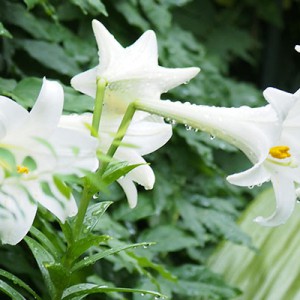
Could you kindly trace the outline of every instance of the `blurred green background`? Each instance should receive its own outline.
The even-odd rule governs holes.
[[[293,93],[298,89],[300,79],[298,69],[300,62],[300,56],[293,48],[300,41],[300,0],[293,0],[193,0],[69,0],[65,1],[43,0],[0,0],[0,94],[10,97],[27,108],[32,107],[41,85],[41,77],[58,80],[65,85],[65,113],[92,111],[93,100],[72,90],[69,84],[71,77],[98,64],[97,49],[91,26],[91,20],[95,18],[102,22],[123,46],[131,45],[146,29],[152,29],[157,33],[160,65],[167,67],[182,67],[197,66],[201,68],[200,74],[188,84],[172,90],[161,98],[211,105],[232,106],[248,105],[254,107],[266,104],[261,94],[264,87],[273,86]],[[132,211],[128,208],[123,191],[116,185],[111,185],[109,194],[103,194],[98,200],[111,200],[115,202],[98,224],[97,231],[114,236],[114,243],[125,243],[139,241],[157,241],[158,245],[132,252],[125,252],[100,262],[84,275],[89,281],[124,286],[150,288],[158,290],[174,299],[232,299],[241,292],[205,265],[220,241],[225,240],[251,248],[252,244],[251,238],[236,225],[236,220],[260,190],[235,187],[226,182],[227,175],[246,169],[249,164],[245,156],[231,146],[204,133],[189,131],[182,126],[175,125],[173,137],[169,143],[157,152],[146,157],[156,174],[155,188],[151,191],[140,190],[138,207]],[[44,284],[37,280],[37,269],[31,265],[31,258],[26,256],[26,246],[22,243],[16,247],[2,246],[0,266],[21,276],[42,291]],[[89,299],[147,299],[148,296],[111,294],[100,298],[91,295]],[[10,263],[16,259],[20,261],[18,268]]]

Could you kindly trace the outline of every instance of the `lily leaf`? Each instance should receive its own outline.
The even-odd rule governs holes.
[[[66,289],[63,295],[62,300],[69,300],[79,296],[84,296],[92,294],[107,293],[113,292],[132,293],[137,293],[145,295],[151,295],[155,297],[157,298],[155,299],[165,299],[167,298],[163,295],[157,292],[146,290],[139,289],[121,288],[117,288],[105,286],[101,286],[93,284],[85,283],[87,284],[80,284],[69,287],[71,288]]]

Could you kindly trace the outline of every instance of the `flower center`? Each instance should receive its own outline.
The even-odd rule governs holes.
[[[17,168],[17,172],[21,174],[28,174],[29,173],[29,169],[28,168],[24,166],[18,165]]]
[[[291,155],[289,152],[290,148],[287,146],[274,146],[269,150],[269,154],[274,158],[280,159],[284,159],[292,156]]]

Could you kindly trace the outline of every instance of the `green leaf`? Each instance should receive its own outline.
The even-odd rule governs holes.
[[[89,256],[86,257],[81,261],[75,264],[73,268],[72,267],[72,272],[76,271],[83,268],[93,264],[99,260],[108,256],[111,255],[115,254],[121,251],[132,249],[138,247],[147,247],[150,245],[155,244],[153,243],[148,243],[142,242],[144,243],[139,243],[122,246],[106,250],[103,250],[102,252]]]
[[[53,43],[42,41],[24,39],[22,40],[18,40],[18,45],[22,48],[33,58],[41,64],[46,67],[57,72],[58,73],[66,75],[73,76],[81,71],[74,60],[67,54],[63,47],[55,43]],[[48,58],[51,57],[51,59]]]
[[[33,296],[35,299],[40,300],[42,299],[37,295],[35,291],[34,291],[24,282],[21,279],[14,275],[4,270],[0,269],[0,276],[4,277],[10,280],[16,285],[20,286],[21,287]]]
[[[33,226],[32,226],[30,230],[30,232],[40,243],[53,257],[58,258],[59,256],[59,252],[60,252],[48,238],[47,236],[43,234],[43,233]]]
[[[11,92],[11,97],[17,102],[25,108],[31,108],[34,104],[36,100],[42,85],[42,80],[38,78],[32,77],[27,77],[19,82]]]
[[[130,165],[129,166],[127,162],[118,162],[114,163],[110,163],[108,167],[102,177],[103,182],[108,185],[115,181],[121,177],[125,175],[132,170],[139,166],[144,165],[143,163]]]
[[[104,286],[99,286],[94,284],[86,283],[84,284],[80,284],[74,285],[70,287],[65,290],[63,295],[62,300],[69,300],[79,296],[84,296],[92,294],[107,293],[115,292],[126,293],[137,293],[145,295],[149,295],[153,296],[157,299],[165,299],[167,298],[163,295],[157,292],[146,290],[139,289],[123,288],[119,288]]]
[[[31,251],[35,259],[42,274],[44,280],[48,288],[50,295],[54,295],[55,293],[55,286],[54,286],[47,268],[46,265],[54,264],[55,263],[55,259],[54,258],[43,246],[33,239],[27,236],[24,239]]]
[[[89,111],[93,112],[94,103],[94,99],[88,96],[80,94],[72,88],[71,87],[63,86],[64,90],[65,99],[64,104],[64,111],[72,113],[83,113]]]
[[[76,241],[69,250],[69,256],[73,258],[74,260],[77,259],[77,258],[91,247],[93,246],[97,246],[101,243],[105,242],[110,239],[110,237],[106,235],[99,236],[88,234],[90,235],[85,236],[79,240]]]
[[[71,2],[79,7],[81,7],[80,8],[84,14],[88,14],[95,15],[102,14],[106,16],[108,16],[108,14],[106,10],[104,5],[101,0],[71,0]]]
[[[11,299],[18,300],[25,300],[27,299],[20,294],[20,293],[5,282],[1,280],[0,281],[0,290],[7,295],[11,297]]]
[[[86,213],[84,220],[84,227],[83,231],[85,234],[89,232],[93,231],[93,230],[104,213],[113,202],[109,201],[105,201],[90,205]]]
[[[27,9],[30,10],[36,6],[38,4],[40,4],[44,1],[40,0],[23,0],[27,6]]]
[[[195,298],[199,299],[232,299],[241,293],[239,290],[228,285],[224,281],[219,275],[215,274],[203,266],[194,265],[186,264],[173,270],[174,272],[180,279],[176,285],[174,285],[174,291],[180,295],[187,297]]]
[[[158,243],[149,250],[156,252],[171,252],[176,251],[190,247],[198,245],[198,241],[193,237],[182,230],[171,225],[160,225],[153,228],[146,230],[140,235],[139,240],[148,240]]]
[[[145,268],[150,268],[156,271],[164,278],[171,281],[177,281],[177,277],[175,276],[163,266],[164,265],[154,263],[148,259],[148,258],[135,255],[133,252],[127,254],[129,255],[136,260],[139,266]]]
[[[13,37],[9,31],[3,26],[2,22],[0,22],[0,37],[2,36],[4,37],[11,38]]]
[[[0,93],[4,95],[4,94],[8,96],[10,96],[10,95],[6,93],[9,92],[13,90],[16,86],[17,84],[16,80],[12,79],[10,79],[0,78]]]

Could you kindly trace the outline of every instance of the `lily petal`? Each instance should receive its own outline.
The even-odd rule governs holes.
[[[41,186],[39,182],[34,181],[30,182],[27,186],[28,190],[34,198],[38,200],[38,202],[58,218],[62,222],[64,223],[67,217],[75,216],[78,210],[75,200],[71,194],[70,198],[66,198],[63,194],[62,195],[54,184],[52,180],[47,180],[49,181],[44,181],[48,186],[53,196],[48,195],[43,191]]]
[[[46,80],[44,77],[42,87],[36,102],[35,104],[30,112],[30,118],[27,124],[26,129],[28,132],[32,131],[35,137],[41,137],[46,136],[52,133],[56,128],[62,113],[64,100],[63,88],[58,82]],[[36,125],[39,124],[39,126]]]
[[[25,122],[28,118],[28,113],[26,109],[25,109],[20,105],[8,98],[3,96],[0,96],[0,138],[3,138],[7,131],[15,130],[19,130],[22,123]]]
[[[145,155],[153,152],[162,147],[171,138],[172,134],[172,127],[170,124],[166,124],[162,118],[155,116],[149,116],[141,121],[136,123],[132,122],[128,129],[127,133],[124,139],[125,143],[131,144],[137,147],[136,150],[140,155]]]
[[[155,176],[153,172],[152,168],[147,165],[145,160],[135,151],[129,148],[127,148],[119,147],[114,157],[118,160],[122,161],[126,161],[130,164],[146,164],[137,167],[128,173],[126,176],[128,179],[132,180],[145,187],[145,189],[152,189],[155,181]]]
[[[82,93],[94,98],[96,97],[96,85],[97,71],[97,67],[95,67],[91,69],[81,73],[75,76],[71,79],[71,86]]]
[[[101,60],[101,62],[99,70],[100,73],[107,69],[113,60],[121,55],[123,51],[123,47],[118,43],[114,37],[99,21],[93,19],[92,24],[92,25],[99,51],[99,56]]]
[[[288,113],[291,111],[291,107],[295,104],[297,99],[295,95],[293,94],[288,93],[275,88],[268,88],[264,90],[263,94],[266,100],[270,103],[277,113],[280,119],[283,120],[287,117]]]
[[[119,178],[117,181],[121,186],[125,193],[128,201],[129,207],[132,208],[136,207],[137,203],[138,193],[137,195],[137,190],[132,180],[129,179],[125,177],[123,178]]]
[[[280,225],[285,223],[292,213],[293,212],[296,200],[295,186],[292,180],[280,174],[272,173],[271,179],[273,186],[276,198],[276,209],[274,213],[270,217],[266,218],[260,216],[255,218],[254,221],[262,225],[271,227]]]
[[[188,103],[174,102],[161,100],[154,102],[139,101],[141,107],[146,107],[148,111],[161,115],[167,116],[175,120],[179,120],[192,127],[209,133],[226,141],[241,149],[254,164],[263,161],[268,155],[269,149],[273,146],[274,142],[278,140],[281,132],[277,115],[270,105],[264,107],[258,108],[243,107],[237,108],[211,107],[202,105],[193,105]]]
[[[227,177],[228,182],[240,186],[245,186],[249,187],[253,186],[260,185],[270,180],[270,173],[266,170],[261,161],[261,162],[256,164],[251,168],[243,172],[231,175]]]
[[[53,147],[57,153],[59,153],[56,169],[56,173],[65,174],[69,173],[70,174],[84,175],[82,170],[87,169],[85,170],[95,171],[98,166],[98,160],[95,154],[96,152],[98,142],[95,138],[91,137],[88,133],[76,131],[71,129],[65,128],[57,128],[54,133],[49,139],[48,141]]]
[[[0,238],[3,244],[9,244],[14,245],[21,241],[28,232],[33,222],[36,212],[37,208],[37,204],[32,202],[28,194],[24,188],[15,183],[11,183],[3,186],[1,192],[0,202],[1,206],[0,212],[1,220],[0,234]]]

